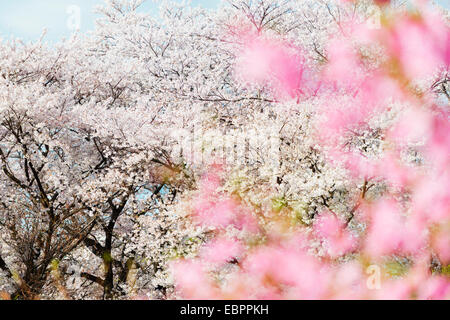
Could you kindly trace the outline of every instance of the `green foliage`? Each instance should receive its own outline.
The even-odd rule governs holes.
[[[278,197],[280,198],[276,198],[272,199],[272,210],[278,213],[279,212],[284,208],[288,206],[288,204],[287,200],[283,197]]]
[[[387,262],[386,262],[384,266],[387,274],[392,277],[401,277],[405,275],[408,271],[409,270],[409,266],[408,265],[397,260],[391,260]]]
[[[51,269],[54,271],[58,270],[59,266],[59,260],[57,259],[53,259],[51,263]]]
[[[104,252],[102,256],[104,263],[107,264],[111,263],[112,261],[113,260],[110,252]]]
[[[443,268],[442,269],[441,273],[446,276],[450,277],[450,264],[446,266],[441,267]]]

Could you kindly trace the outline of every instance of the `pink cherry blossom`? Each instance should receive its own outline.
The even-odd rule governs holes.
[[[425,10],[422,16],[416,18],[408,16],[402,17],[396,20],[388,39],[388,47],[391,51],[391,53],[400,63],[404,73],[411,78],[420,78],[429,75],[437,69],[440,65],[449,63],[449,40],[450,30],[444,23],[440,17]],[[402,35],[408,34],[407,38]]]
[[[345,230],[345,224],[337,218],[334,214],[330,213],[323,213],[315,222],[315,227],[317,234],[327,242],[328,252],[331,257],[337,257],[344,254],[349,252],[354,249],[356,244],[356,240],[352,234],[347,230]]]
[[[256,84],[261,85],[270,84],[278,99],[292,98],[297,97],[301,92],[302,88],[302,78],[304,70],[304,60],[299,49],[294,47],[283,41],[255,36],[251,37],[243,35],[244,43],[244,49],[239,54],[236,66],[236,75],[246,83]]]
[[[234,239],[221,238],[223,239],[216,239],[203,247],[201,251],[201,257],[206,261],[213,264],[221,264],[229,261],[233,259],[238,258],[241,253],[243,249],[241,243]]]

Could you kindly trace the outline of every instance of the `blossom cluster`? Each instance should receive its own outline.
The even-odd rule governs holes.
[[[448,72],[450,45],[448,11],[425,1],[412,2],[360,0],[340,1],[230,0],[214,11],[166,0],[161,0],[158,16],[142,13],[141,0],[108,0],[98,9],[100,16],[92,33],[75,35],[51,46],[44,39],[28,43],[15,39],[0,41],[0,298],[19,299],[85,299],[258,298],[262,299],[335,298],[449,298],[449,131],[448,110],[450,78]]]
[[[272,207],[246,200],[246,195],[226,187],[229,167],[219,171],[215,165],[205,175],[199,189],[192,199],[191,216],[201,225],[214,226],[216,234],[193,259],[183,259],[172,264],[179,294],[184,298],[209,299],[448,299],[450,295],[448,268],[450,261],[450,178],[449,165],[450,155],[448,95],[446,102],[431,90],[421,90],[419,83],[426,81],[436,82],[442,73],[447,74],[450,61],[450,30],[447,21],[428,6],[426,2],[417,1],[412,11],[390,12],[384,9],[380,28],[370,28],[367,23],[351,17],[340,22],[341,33],[331,35],[326,48],[326,61],[319,66],[307,65],[300,49],[289,42],[257,29],[250,37],[246,27],[236,33],[242,46],[236,57],[237,80],[250,89],[268,86],[277,108],[292,102],[295,110],[302,110],[304,103],[316,106],[311,114],[312,134],[323,162],[332,168],[340,168],[347,174],[345,186],[357,191],[347,199],[352,205],[338,209],[326,197],[309,220],[302,219],[307,205],[299,210],[284,196],[273,200]],[[383,52],[375,65],[370,60],[370,55]],[[379,3],[386,7],[389,1]]]

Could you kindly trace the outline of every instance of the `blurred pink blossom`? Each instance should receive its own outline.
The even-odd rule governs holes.
[[[449,61],[450,35],[450,30],[445,24],[441,17],[427,10],[423,9],[421,15],[417,17],[406,15],[396,20],[387,38],[387,45],[393,57],[397,58],[405,75],[412,79],[425,77],[436,71],[439,66],[448,65]]]
[[[240,242],[234,239],[228,239],[224,237],[222,238],[216,239],[209,243],[204,246],[201,251],[200,256],[206,261],[213,264],[222,264],[229,261],[234,258],[237,258],[242,252],[243,248]]]
[[[294,98],[300,94],[304,69],[304,61],[300,49],[280,40],[265,38],[259,35],[251,36],[243,34],[242,38],[244,41],[244,48],[238,56],[236,66],[236,73],[239,78],[247,84],[270,85],[274,91],[277,99]]]
[[[328,248],[328,252],[331,257],[337,257],[347,253],[355,249],[356,245],[356,240],[354,236],[347,230],[344,223],[337,218],[334,214],[330,213],[322,213],[317,219],[314,224],[316,232],[322,239],[326,240],[326,244]]]
[[[177,289],[182,292],[183,296],[188,299],[213,299],[216,297],[216,293],[201,263],[193,260],[181,260],[172,263],[170,266],[172,273],[176,280]]]

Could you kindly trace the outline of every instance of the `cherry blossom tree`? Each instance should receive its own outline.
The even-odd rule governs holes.
[[[93,33],[76,35],[51,47],[43,41],[23,44],[20,40],[0,41],[0,151],[2,170],[0,174],[0,289],[15,299],[46,299],[295,298],[448,298],[448,175],[449,23],[447,11],[418,0],[411,9],[396,1],[339,1],[229,0],[218,11],[191,7],[161,0],[158,17],[140,11],[141,0],[109,0],[97,10],[102,14]],[[365,271],[383,269],[381,289],[373,290]]]

